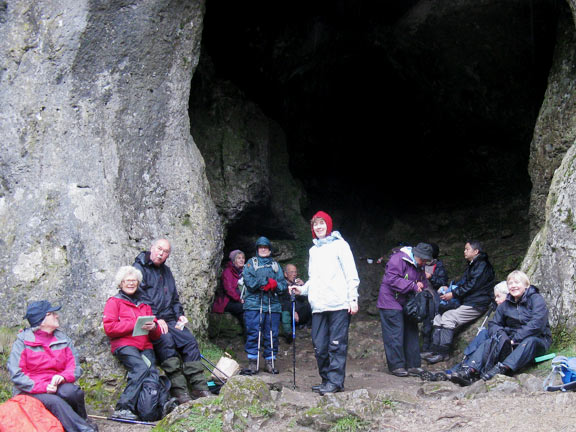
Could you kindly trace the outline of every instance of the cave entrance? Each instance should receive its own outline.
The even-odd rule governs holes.
[[[417,1],[364,2],[360,0],[269,2],[261,0],[246,3],[226,0],[207,2],[202,55],[211,58],[217,76],[233,83],[283,127],[287,136],[291,173],[303,183],[311,205],[303,210],[307,219],[315,209],[325,208],[348,215],[339,219],[365,226],[368,221],[382,224],[399,214],[440,209],[444,211],[465,206],[482,210],[482,203],[521,198],[527,212],[531,185],[528,173],[529,147],[536,118],[544,96],[553,54],[559,10],[568,6],[564,2],[549,0],[486,2],[463,1],[429,10]]]

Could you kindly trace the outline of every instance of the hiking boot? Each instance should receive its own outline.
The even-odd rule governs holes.
[[[425,360],[429,357],[433,356],[434,354],[433,352],[427,351],[425,352],[421,352],[420,354],[420,358],[424,360]]]
[[[173,395],[179,405],[181,405],[192,401],[192,399],[188,393],[189,392],[180,392],[173,394]]]
[[[323,380],[321,384],[315,385],[311,387],[311,390],[316,393],[319,393],[320,388],[326,384],[328,382]]]
[[[266,372],[272,374],[279,374],[279,372],[273,365],[272,360],[268,360],[266,361],[265,370]]]
[[[128,420],[138,420],[138,416],[129,410],[127,409],[122,409],[118,410],[115,410],[111,417],[121,419]]]
[[[162,418],[171,413],[178,405],[178,403],[177,398],[173,397],[172,397],[165,403],[164,403],[162,411]]]
[[[92,432],[99,432],[99,429],[97,423],[92,420],[93,419],[88,418],[87,417],[86,422],[92,429]]]
[[[407,369],[407,372],[409,376],[421,376],[421,375],[424,371],[424,369],[419,367],[415,367],[417,368],[411,368]]]
[[[492,367],[489,371],[482,373],[481,378],[485,381],[487,381],[491,379],[498,374],[507,375],[510,369],[501,363],[497,363],[494,367]]]
[[[326,384],[321,385],[318,392],[322,395],[339,392],[343,391],[342,387],[340,387],[330,382],[324,383]]]
[[[450,381],[461,386],[469,386],[479,379],[478,373],[475,369],[468,367],[463,367],[461,371],[453,373],[450,377]]]
[[[249,359],[249,362],[248,369],[253,375],[258,374],[259,370],[258,369],[258,363],[256,359]]]
[[[191,392],[191,396],[195,399],[201,398],[204,397],[210,397],[214,395],[209,391],[207,390],[192,390]]]
[[[449,355],[447,354],[446,354],[437,353],[432,356],[428,357],[425,359],[428,363],[433,364],[441,362],[446,361],[449,359]]]
[[[408,373],[405,368],[399,368],[392,370],[390,373],[398,377],[407,377],[408,375]]]

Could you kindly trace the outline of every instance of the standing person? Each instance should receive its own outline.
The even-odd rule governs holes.
[[[421,292],[427,283],[424,266],[433,259],[433,249],[431,245],[424,243],[420,243],[415,247],[404,247],[392,255],[386,265],[385,272],[381,285],[377,305],[380,311],[382,335],[389,372],[399,377],[418,376],[424,371],[421,366],[418,332],[418,323],[409,319],[403,311],[403,307],[408,300],[408,294]]]
[[[445,292],[448,287],[442,286],[439,291],[441,300],[447,302],[455,299],[460,302],[460,306],[437,315],[433,320],[434,329],[432,337],[433,341],[430,355],[423,358],[432,364],[448,360],[455,332],[457,328],[478,318],[486,312],[493,300],[494,270],[488,259],[488,255],[483,251],[482,244],[478,241],[474,240],[466,243],[464,250],[464,257],[468,263],[466,270],[460,279],[455,283],[450,292]]]
[[[213,312],[220,314],[227,312],[231,313],[239,322],[242,328],[244,326],[243,319],[243,305],[244,301],[241,296],[242,293],[239,287],[239,283],[242,278],[243,269],[245,264],[245,253],[237,249],[229,253],[229,260],[221,276],[221,285],[217,293],[213,306]]]
[[[286,282],[281,267],[271,256],[271,241],[265,237],[259,237],[256,242],[257,255],[249,260],[244,267],[243,277],[247,292],[244,304],[244,314],[246,333],[245,349],[249,363],[249,371],[254,374],[258,373],[259,348],[263,348],[263,355],[266,361],[265,368],[266,372],[273,374],[279,373],[274,364],[278,351],[278,333],[282,310],[278,295],[287,290]]]
[[[423,319],[421,329],[421,338],[422,342],[421,349],[421,359],[433,354],[431,352],[433,328],[433,320],[439,312],[440,300],[437,290],[448,284],[448,275],[443,263],[439,256],[440,249],[436,243],[429,243],[432,248],[432,255],[433,259],[431,263],[425,267],[425,271],[429,284],[425,284],[424,293],[426,300],[426,314]]]
[[[185,326],[188,321],[184,313],[183,307],[180,301],[174,278],[170,269],[165,263],[171,252],[170,242],[166,239],[158,239],[153,242],[149,251],[141,252],[137,257],[133,266],[142,272],[143,279],[140,285],[142,300],[151,306],[153,313],[162,332],[161,337],[153,342],[155,352],[161,367],[169,378],[171,383],[171,394],[178,399],[179,404],[191,401],[191,396],[195,398],[211,396],[204,376],[198,344],[194,336]]]
[[[32,396],[41,401],[44,405],[60,422],[66,432],[89,432],[98,431],[97,427],[88,421],[84,398],[84,393],[79,386],[74,383],[83,373],[72,341],[59,328],[59,311],[62,307],[55,307],[45,300],[32,302],[28,305],[25,318],[29,321],[31,327],[26,329],[19,333],[14,343],[9,357],[7,366],[14,388],[14,394],[24,394]]]
[[[296,294],[307,295],[312,309],[312,339],[322,384],[313,386],[312,390],[321,394],[340,392],[344,387],[348,342],[348,333],[351,316],[358,312],[358,291],[359,279],[353,255],[348,244],[338,231],[333,231],[332,217],[320,210],[312,217],[311,226],[314,245],[309,249],[309,279],[302,287],[294,286],[289,287]]]
[[[139,293],[138,287],[143,278],[142,273],[132,266],[122,266],[115,275],[115,282],[119,290],[117,294],[107,300],[103,315],[103,325],[105,333],[109,338],[112,352],[120,361],[128,372],[127,379],[127,385],[116,405],[113,417],[130,420],[136,420],[140,417],[146,420],[156,420],[160,418],[153,418],[155,413],[144,411],[150,407],[138,407],[138,401],[144,378],[155,380],[156,387],[160,389],[159,376],[156,366],[156,361],[151,341],[156,340],[162,335],[156,319],[145,323],[141,328],[149,333],[133,337],[134,330],[138,317],[143,316],[152,316],[151,306],[142,302]]]

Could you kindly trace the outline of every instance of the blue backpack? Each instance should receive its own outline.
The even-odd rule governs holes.
[[[552,361],[552,369],[550,373],[544,381],[543,388],[547,391],[561,391],[576,390],[576,357],[556,356]]]

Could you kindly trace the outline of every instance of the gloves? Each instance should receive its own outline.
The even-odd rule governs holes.
[[[268,283],[260,288],[266,292],[270,292],[274,291],[277,287],[277,281],[271,278],[268,278]]]

